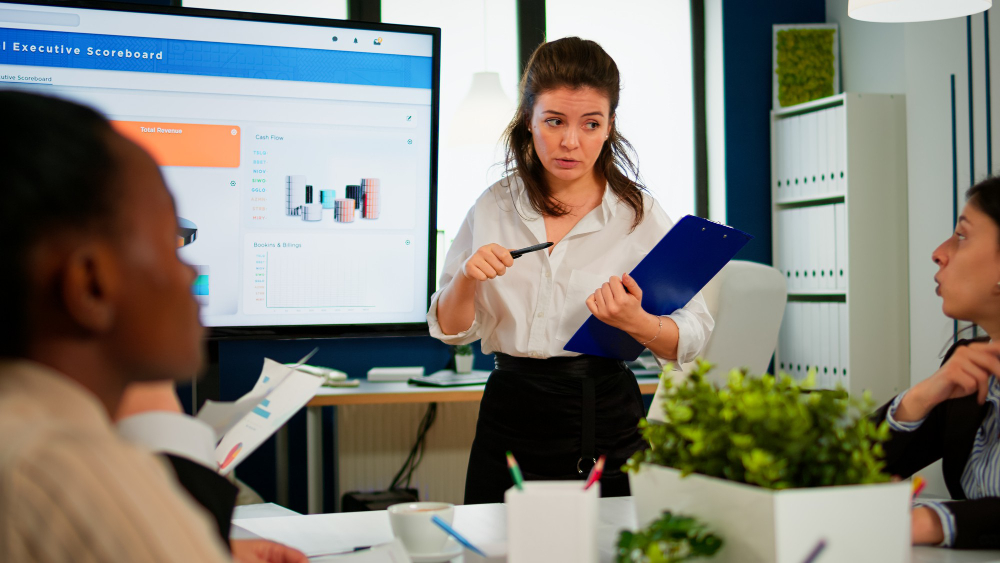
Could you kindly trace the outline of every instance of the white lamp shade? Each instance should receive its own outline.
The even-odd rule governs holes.
[[[967,16],[987,10],[991,8],[992,0],[849,0],[848,7],[848,15],[854,19],[873,22],[917,22],[947,19]]]
[[[453,145],[495,145],[513,116],[515,106],[503,91],[500,83],[499,74],[495,72],[479,72],[473,74],[472,86],[453,117],[449,132],[449,143]]]

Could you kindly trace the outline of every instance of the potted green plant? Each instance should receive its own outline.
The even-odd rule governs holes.
[[[678,382],[662,375],[664,424],[641,421],[640,428],[651,448],[637,454],[626,463],[639,524],[645,525],[666,510],[695,515],[727,539],[718,556],[720,561],[745,562],[802,561],[822,540],[826,547],[823,559],[892,562],[908,561],[910,550],[910,484],[892,481],[883,471],[883,444],[890,436],[886,425],[877,426],[863,415],[872,404],[867,394],[862,402],[852,401],[845,391],[810,392],[813,375],[801,384],[786,375],[753,377],[736,369],[730,373],[727,386],[721,388],[704,379],[712,366],[700,359],[689,377]]]
[[[474,355],[473,354],[472,346],[468,344],[465,344],[454,346],[455,371],[460,374],[471,373],[473,366]]]
[[[685,561],[711,557],[723,546],[723,540],[709,530],[705,524],[692,517],[673,514],[666,510],[662,516],[645,528],[634,532],[627,530],[621,531],[618,542],[615,563],[678,563]]]

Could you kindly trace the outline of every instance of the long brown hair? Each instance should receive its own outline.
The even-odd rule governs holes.
[[[540,45],[529,59],[519,86],[520,99],[518,107],[502,138],[506,149],[505,176],[510,177],[515,174],[521,178],[533,209],[541,215],[560,216],[570,213],[564,204],[552,198],[543,174],[543,167],[535,151],[531,133],[528,127],[537,97],[544,92],[565,87],[573,89],[592,88],[606,95],[610,103],[610,117],[614,115],[619,102],[620,88],[620,74],[614,61],[596,42],[575,37],[567,37]],[[646,189],[639,180],[638,162],[633,146],[620,134],[616,121],[611,122],[609,135],[595,163],[595,169],[601,173],[616,196],[634,211],[633,230],[641,223],[644,213],[642,192]]]

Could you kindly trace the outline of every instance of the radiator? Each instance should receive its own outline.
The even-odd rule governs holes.
[[[381,490],[386,489],[403,464],[415,441],[419,423],[428,408],[428,404],[391,404],[387,405],[346,405],[337,407],[339,467],[337,476],[340,492]],[[468,456],[474,436],[479,407],[479,402],[461,402],[457,403],[439,403],[436,421],[428,433],[423,459],[413,476],[410,486],[419,490],[420,500],[440,501],[461,504],[463,500]]]

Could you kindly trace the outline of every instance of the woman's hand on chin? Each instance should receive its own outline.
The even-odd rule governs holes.
[[[946,400],[975,394],[979,404],[984,404],[988,395],[991,375],[1000,373],[1000,343],[974,343],[957,348],[949,360],[929,378],[914,386],[904,397],[894,416],[897,421],[910,422],[921,420],[937,405]]]

